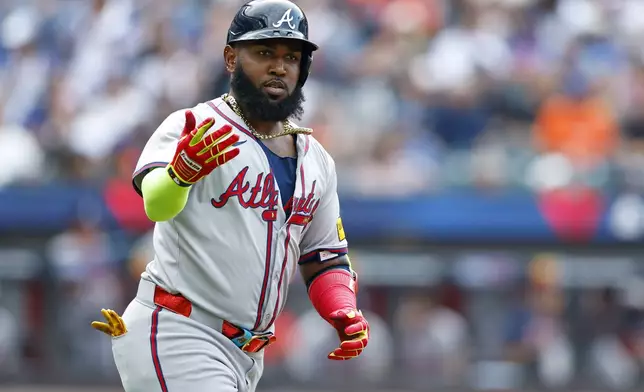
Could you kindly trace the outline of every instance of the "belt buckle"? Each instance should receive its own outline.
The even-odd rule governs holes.
[[[243,332],[240,336],[231,339],[232,342],[243,351],[251,353],[255,353],[266,347],[276,341],[275,337],[271,332],[260,334],[254,334],[250,331],[242,328],[238,328]]]
[[[222,333],[229,339],[239,348],[243,351],[251,353],[255,353],[276,341],[276,338],[272,332],[256,333],[242,327],[236,326],[227,321],[224,321],[222,327]]]
[[[276,338],[271,332],[259,335],[254,335],[241,347],[242,351],[251,353],[255,353],[263,349],[276,341]]]
[[[242,331],[242,335],[229,339],[236,345],[240,348],[242,348],[246,346],[254,337],[252,333],[248,330],[241,328],[237,328]]]

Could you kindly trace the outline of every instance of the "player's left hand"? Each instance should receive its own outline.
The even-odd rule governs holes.
[[[107,322],[92,321],[91,325],[92,327],[112,337],[117,337],[125,334],[127,330],[125,323],[119,314],[113,310],[109,309],[101,309],[101,313]]]
[[[353,309],[344,309],[336,311],[330,315],[330,319],[337,331],[341,341],[340,346],[329,354],[328,358],[332,360],[348,360],[360,355],[367,345],[369,338],[369,326],[367,321],[359,310]]]

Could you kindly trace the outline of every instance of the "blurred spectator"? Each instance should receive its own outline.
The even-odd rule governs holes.
[[[419,387],[431,385],[438,387],[455,386],[462,385],[466,374],[470,340],[467,324],[462,315],[440,302],[440,296],[417,295],[402,299],[395,316],[395,334],[399,339],[399,360],[404,363],[405,377],[410,379],[410,383]]]
[[[78,220],[77,225],[68,231],[52,238],[47,250],[49,260],[53,263],[54,273],[59,283],[59,311],[56,325],[61,336],[59,342],[61,352],[67,359],[65,365],[75,372],[94,372],[107,373],[115,371],[111,354],[111,342],[88,327],[89,323],[96,319],[96,312],[107,303],[112,304],[116,308],[122,308],[124,291],[119,279],[113,244],[109,236],[93,223],[90,216]]]
[[[193,106],[199,98],[204,79],[204,73],[211,71],[205,69],[196,52],[196,44],[187,42],[189,38],[168,30],[165,20],[159,17],[150,22],[146,33],[151,36],[145,41],[145,45],[142,49],[132,82],[152,94],[149,98],[161,103],[164,112],[172,112],[178,108]]]
[[[155,257],[153,243],[153,230],[151,230],[139,237],[132,246],[129,255],[127,267],[132,282],[138,282],[148,263]]]
[[[132,0],[91,0],[75,6],[71,13],[73,19],[69,25],[70,29],[69,33],[73,36],[75,46],[70,61],[66,81],[70,100],[73,107],[80,109],[90,102],[106,92],[110,92],[110,84],[119,83],[114,81],[114,73],[124,73],[128,62],[135,54],[136,46],[140,41],[136,39],[134,17],[134,5]],[[126,122],[130,118],[118,119]],[[133,105],[130,109],[137,109]],[[88,131],[93,128],[86,128]]]
[[[528,264],[527,278],[517,290],[518,300],[509,310],[506,321],[504,360],[522,365],[522,379],[533,379],[548,387],[563,387],[571,381],[576,364],[572,344],[568,336],[569,328],[563,316],[565,309],[565,295],[561,285],[563,274],[558,258],[550,254],[539,254]]]
[[[558,387],[566,385],[571,380],[575,364],[571,344],[567,335],[567,328],[562,317],[564,304],[563,292],[558,287],[533,285],[531,284],[524,288],[522,302],[508,314],[505,336],[505,357],[508,361],[525,365],[523,369],[527,374],[538,377],[539,382],[549,387]]]
[[[588,77],[578,72],[572,72],[565,75],[562,81],[562,92],[547,99],[539,111],[534,133],[537,148],[544,153],[562,153],[576,166],[581,168],[592,167],[603,162],[614,154],[619,142],[619,132],[614,114],[611,109],[594,90]]]
[[[590,367],[590,376],[596,381],[613,389],[622,389],[634,387],[638,374],[638,366],[626,344],[624,312],[620,302],[619,293],[611,287],[607,287],[599,291],[589,293],[586,299],[586,317],[582,321],[583,325],[582,330],[589,339],[586,343],[589,347],[587,355]]]
[[[373,196],[384,196],[393,197],[426,193],[432,182],[437,181],[437,168],[427,168],[423,171],[417,171],[416,168],[425,166],[427,159],[405,149],[406,135],[401,132],[393,132],[382,135],[376,143],[371,160],[339,176],[352,178],[346,182],[355,182],[355,193]]]
[[[69,132],[66,136],[66,141],[73,152],[95,163],[108,158],[118,145],[134,132],[140,126],[147,125],[148,121],[152,119],[152,113],[154,101],[148,92],[131,83],[125,71],[112,68],[113,74],[108,76],[106,82],[106,94],[86,98],[83,109],[69,126]]]
[[[21,338],[18,322],[13,314],[3,307],[0,302],[0,380],[15,376],[20,369],[20,346]],[[2,296],[2,287],[0,287],[0,301]]]
[[[44,96],[50,81],[51,59],[38,50],[37,42],[40,26],[40,17],[36,10],[28,6],[23,6],[12,11],[2,22],[1,38],[3,47],[8,51],[6,62],[0,67],[0,108],[3,123],[15,126],[26,126],[38,124],[44,121],[42,108]]]
[[[625,342],[629,351],[635,359],[640,364],[640,368],[644,368],[644,277],[640,270],[640,273],[632,275],[624,286],[625,327]]]
[[[425,58],[419,58],[412,68],[412,79],[418,88],[428,95],[429,104],[434,110],[428,111],[429,126],[450,148],[469,148],[485,130],[490,116],[481,101],[485,80],[489,78],[495,80],[508,71],[510,56],[508,45],[504,40],[503,31],[497,29],[509,15],[501,13],[496,14],[501,20],[494,17],[488,18],[495,10],[466,4],[457,25],[444,28],[431,42]]]
[[[344,386],[354,373],[361,374],[362,382],[372,382],[376,385],[387,380],[388,372],[394,361],[394,340],[389,328],[382,318],[372,312],[366,310],[362,312],[369,321],[370,331],[369,349],[364,351],[359,358],[348,362],[329,361],[327,357],[330,352],[337,347],[338,338],[334,329],[325,321],[321,319],[315,310],[310,309],[300,315],[291,334],[278,336],[285,344],[295,348],[286,359],[286,368],[293,379],[300,381],[321,383],[338,387]],[[329,372],[335,376],[329,377]]]
[[[46,178],[47,174],[45,170],[45,161],[42,150],[36,138],[29,131],[18,125],[6,125],[0,125],[0,166],[4,169],[0,171],[0,188],[8,185],[19,184],[39,183]]]

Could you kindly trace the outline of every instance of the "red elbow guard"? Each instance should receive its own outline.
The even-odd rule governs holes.
[[[341,269],[331,269],[317,276],[311,283],[309,287],[308,293],[312,304],[323,319],[332,324],[330,320],[330,315],[334,312],[341,309],[349,309],[353,310],[357,308],[356,294],[357,290],[357,279],[352,272]]]

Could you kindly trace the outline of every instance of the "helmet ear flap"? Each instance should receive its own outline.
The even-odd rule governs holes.
[[[312,60],[312,51],[307,50],[302,53],[300,68],[300,73],[298,83],[301,88],[304,85],[309,75],[311,70]]]

